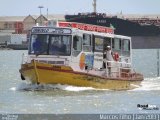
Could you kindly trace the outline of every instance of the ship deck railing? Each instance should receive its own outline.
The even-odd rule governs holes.
[[[106,68],[105,67],[106,72],[105,70],[105,74],[107,77],[116,78],[132,78],[135,77],[131,74],[134,73],[135,73],[132,68],[131,63],[121,62],[116,61],[112,61],[104,60]]]

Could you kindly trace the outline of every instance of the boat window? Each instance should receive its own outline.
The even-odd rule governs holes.
[[[51,55],[70,55],[71,45],[71,36],[56,35],[54,35],[50,36],[49,53]]]
[[[102,52],[103,50],[103,45],[104,39],[100,37],[96,37],[95,35],[95,51],[98,52]]]
[[[40,54],[44,55],[48,54],[48,47],[49,39],[48,41],[49,35],[42,35],[38,34],[40,35],[32,35],[31,38],[31,42],[29,52],[31,54]]]
[[[74,36],[73,39],[73,50],[72,54],[73,56],[77,56],[82,50],[82,37],[78,36]]]
[[[91,35],[85,34],[83,34],[83,51],[86,52],[91,52],[92,48],[91,43]]]
[[[120,55],[121,51],[121,39],[119,38],[115,38],[113,39],[112,40],[112,48],[113,52],[118,52]]]
[[[111,46],[111,38],[106,37],[104,41],[104,45],[103,43],[104,47],[104,50],[106,50],[107,46]]]
[[[130,41],[126,39],[122,40],[122,54],[125,56],[129,56],[130,52],[129,53],[130,49]]]

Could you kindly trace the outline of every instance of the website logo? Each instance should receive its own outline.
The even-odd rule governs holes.
[[[146,104],[146,105],[137,104],[137,108],[141,110],[159,110],[159,108],[155,105]]]

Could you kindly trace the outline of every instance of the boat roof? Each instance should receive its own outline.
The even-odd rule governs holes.
[[[131,37],[122,35],[118,35],[114,34],[115,39],[116,38],[127,39],[131,39]]]
[[[114,34],[104,33],[93,31],[91,31],[81,30],[77,28],[65,27],[60,27],[54,26],[56,27],[50,26],[35,26],[33,27],[32,28],[32,29],[37,28],[51,28],[64,29],[68,29],[72,30],[73,33],[76,32],[84,33],[89,34],[93,34],[97,36],[103,36],[101,37],[105,36],[104,37],[116,38],[127,39],[131,39],[131,37],[122,35],[118,35]]]

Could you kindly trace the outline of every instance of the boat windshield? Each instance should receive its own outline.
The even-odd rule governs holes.
[[[42,55],[61,55],[66,56],[70,55],[71,51],[71,36],[69,35],[55,35],[39,34],[34,34],[36,35],[32,35],[31,38],[29,53],[31,54]]]

